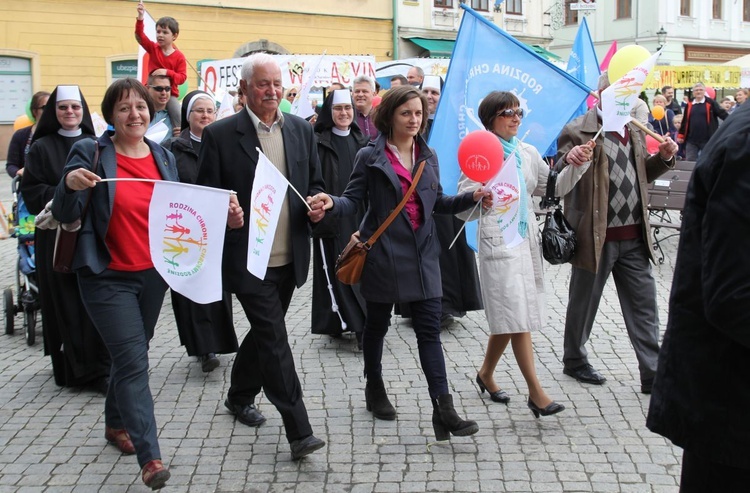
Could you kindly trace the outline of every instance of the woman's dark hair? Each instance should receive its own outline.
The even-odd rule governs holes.
[[[32,112],[32,115],[35,110],[41,110],[44,108],[40,104],[41,100],[46,97],[50,97],[50,92],[44,91],[38,91],[32,96],[30,104],[30,108]]]
[[[499,111],[520,106],[520,101],[513,93],[505,91],[492,91],[483,99],[479,106],[478,111],[479,118],[486,129],[491,131],[493,122]]]
[[[419,132],[420,134],[423,132],[427,122],[427,101],[425,96],[414,86],[398,86],[387,91],[379,105],[374,109],[373,118],[373,122],[375,126],[384,136],[391,136],[392,124],[394,115],[397,108],[414,98],[420,99],[423,112],[423,116]]]
[[[142,98],[147,104],[149,112],[149,121],[153,120],[155,109],[153,101],[146,87],[136,79],[132,78],[124,78],[116,81],[110,85],[106,91],[101,104],[102,116],[108,124],[113,125],[113,118],[115,105],[122,99],[130,96],[131,91]]]

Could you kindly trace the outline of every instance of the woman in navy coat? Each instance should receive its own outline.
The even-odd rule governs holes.
[[[361,279],[361,293],[367,303],[367,314],[363,336],[364,373],[367,380],[365,395],[367,408],[376,418],[390,420],[396,419],[396,412],[385,393],[381,362],[384,338],[388,330],[392,308],[396,302],[410,305],[422,365],[433,404],[433,425],[437,440],[447,440],[450,434],[465,436],[478,432],[477,422],[461,419],[456,413],[448,387],[440,334],[441,299],[442,294],[439,258],[440,248],[432,214],[453,214],[469,209],[485,197],[489,205],[490,193],[479,190],[456,196],[442,195],[437,157],[419,135],[424,129],[427,104],[425,97],[414,87],[402,86],[390,90],[376,109],[374,122],[381,135],[357,154],[349,184],[341,197],[333,197],[320,193],[310,199],[314,211],[322,209],[338,217],[354,215],[360,203],[367,203],[368,207],[360,227],[360,235],[363,241],[369,238],[401,201],[423,161],[424,170],[412,195],[403,209],[374,245],[368,255]]]

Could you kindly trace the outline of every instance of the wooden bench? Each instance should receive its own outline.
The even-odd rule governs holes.
[[[677,161],[674,169],[670,170],[651,183],[648,190],[648,205],[650,225],[652,230],[653,244],[654,251],[658,251],[660,255],[657,259],[660,265],[664,263],[664,255],[661,242],[671,237],[679,235],[682,219],[682,212],[685,202],[687,189],[695,163],[690,161]],[[661,236],[664,229],[669,230],[666,236]]]

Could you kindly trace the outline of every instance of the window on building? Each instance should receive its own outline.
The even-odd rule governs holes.
[[[691,0],[680,0],[680,15],[683,16],[690,17],[691,15]]]
[[[722,1],[724,0],[713,0],[712,17],[714,19],[722,19]]]
[[[632,8],[632,0],[617,0],[616,5],[616,19],[624,19],[631,18]]]
[[[743,22],[750,22],[750,0],[743,0]]]
[[[489,11],[489,5],[488,7],[489,0],[471,0],[470,5],[474,10],[481,11]]]
[[[571,4],[578,3],[578,0],[565,0],[565,26],[576,25],[578,24],[578,10],[571,10]]]
[[[31,63],[31,59],[9,56],[0,56],[0,123],[5,124],[12,124],[17,117],[24,114],[27,103],[33,95]]]
[[[516,15],[523,15],[522,6],[522,0],[505,0],[506,9],[506,13]]]
[[[439,8],[453,8],[454,4],[454,0],[434,0],[434,7]]]

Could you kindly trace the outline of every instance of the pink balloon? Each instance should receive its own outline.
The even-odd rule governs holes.
[[[716,95],[716,92],[714,88],[709,86],[708,85],[705,89],[705,92],[708,97],[712,99],[715,99]]]
[[[650,155],[653,155],[659,152],[658,148],[660,144],[657,140],[649,135],[646,135],[646,139],[647,151]]]
[[[494,134],[486,130],[470,132],[461,142],[458,149],[458,161],[461,169],[468,178],[480,183],[486,183],[499,172],[503,164],[504,153],[502,145],[498,137]]]

